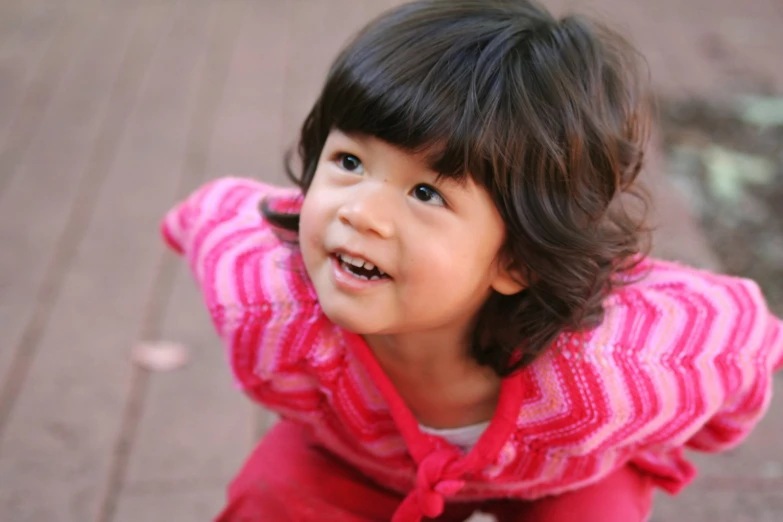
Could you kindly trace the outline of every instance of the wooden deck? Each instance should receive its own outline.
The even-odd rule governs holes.
[[[398,1],[382,0],[5,0],[0,3],[0,375],[0,520],[8,522],[104,522],[209,520],[221,506],[225,486],[271,418],[242,399],[233,387],[217,340],[184,266],[164,250],[157,233],[159,218],[174,201],[210,177],[236,173],[282,183],[282,152],[293,143],[298,125],[320,87],[326,68],[347,36],[376,13]],[[781,88],[783,75],[778,59],[783,53],[783,8],[771,0],[693,2],[589,1],[590,10],[619,21],[648,54],[659,91],[669,95],[724,94],[723,87],[741,88],[734,66],[752,71],[740,78]],[[654,181],[669,221],[660,236],[664,253],[698,262],[709,257],[701,237],[657,176]],[[130,363],[132,346],[145,339],[172,339],[191,348],[191,364],[179,371],[151,375]],[[764,468],[753,498],[783,517],[783,496],[773,486],[783,473],[774,466]],[[704,39],[715,33],[729,59],[703,59]],[[738,41],[719,39],[725,23],[750,23]],[[753,465],[774,454],[783,461],[780,445],[770,441]],[[694,34],[693,24],[704,23],[706,5],[712,6],[713,24]],[[657,26],[670,28],[664,42]]]

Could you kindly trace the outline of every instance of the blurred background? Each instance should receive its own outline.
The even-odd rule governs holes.
[[[184,265],[164,250],[158,235],[158,221],[169,205],[209,178],[233,173],[283,183],[282,156],[320,87],[328,65],[346,38],[373,16],[399,1],[385,0],[0,0],[0,519],[4,522],[101,522],[210,520],[221,508],[225,486],[273,418],[235,392],[219,345]],[[645,178],[657,203],[657,255],[757,278],[779,314],[783,312],[783,31],[783,3],[777,0],[573,0],[545,2],[558,13],[570,8],[606,20],[634,41],[649,61],[660,114]],[[783,521],[783,402],[776,399],[766,420],[741,449],[719,457],[696,458],[702,472],[696,483],[676,500],[659,494],[654,521]]]

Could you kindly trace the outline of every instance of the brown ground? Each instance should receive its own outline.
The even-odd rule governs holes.
[[[690,201],[693,212],[698,216],[711,246],[727,272],[751,278],[758,282],[769,300],[771,308],[779,315],[783,315],[783,120],[779,126],[761,127],[742,119],[742,103],[712,103],[703,99],[662,104],[661,116],[664,147],[669,158],[670,173],[676,185]],[[740,155],[735,174],[705,159],[705,150],[714,146],[721,147],[724,160],[719,162],[729,169],[735,152],[753,155],[754,159],[748,162]],[[734,183],[721,182],[721,178],[735,177]],[[783,105],[783,98],[773,99],[774,103]],[[759,164],[759,160],[768,162],[769,167]]]
[[[209,520],[221,507],[226,484],[274,417],[248,403],[233,389],[223,354],[187,270],[163,248],[157,233],[158,220],[171,203],[210,177],[228,174],[251,175],[269,182],[282,182],[281,158],[319,87],[328,64],[348,35],[395,0],[2,0],[0,4],[0,516],[1,522],[169,522]],[[775,0],[551,0],[552,7],[570,6],[608,20],[634,40],[650,62],[655,91],[670,100],[701,99],[717,105],[736,92],[783,92],[783,5]],[[698,458],[702,476],[679,498],[659,497],[653,519],[657,522],[770,522],[783,520],[783,402],[776,398],[766,419],[741,449],[723,455]],[[665,159],[656,150],[647,177],[654,190],[661,226],[655,238],[657,254],[702,266],[717,266],[700,229],[689,214],[698,191],[684,192],[688,206],[669,184]],[[189,348],[190,364],[177,371],[154,373],[132,364],[131,353],[138,342],[149,339],[177,341]]]

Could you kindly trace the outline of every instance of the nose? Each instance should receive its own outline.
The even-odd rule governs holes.
[[[358,190],[355,195],[338,209],[337,216],[342,223],[364,233],[373,234],[385,239],[391,238],[395,233],[393,197],[382,185]]]

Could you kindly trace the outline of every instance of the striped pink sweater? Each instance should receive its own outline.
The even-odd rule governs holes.
[[[276,205],[295,210],[300,202],[295,193],[249,180],[226,178],[209,183],[166,214],[162,232],[172,248],[186,256],[226,349],[238,385],[259,402],[287,417],[311,425],[321,444],[380,483],[408,494],[394,518],[400,522],[438,514],[445,499],[534,498],[585,486],[630,461],[652,475],[661,488],[677,493],[696,473],[681,453],[684,446],[705,451],[721,451],[740,443],[766,411],[771,396],[772,374],[783,358],[783,324],[767,311],[762,295],[752,281],[708,273],[657,260],[646,259],[638,269],[649,274],[607,298],[605,320],[598,328],[580,335],[563,334],[552,348],[527,368],[504,380],[496,415],[474,448],[467,455],[437,436],[420,433],[416,421],[361,338],[332,324],[323,314],[296,248],[285,242],[259,214],[259,202],[266,197]]]

